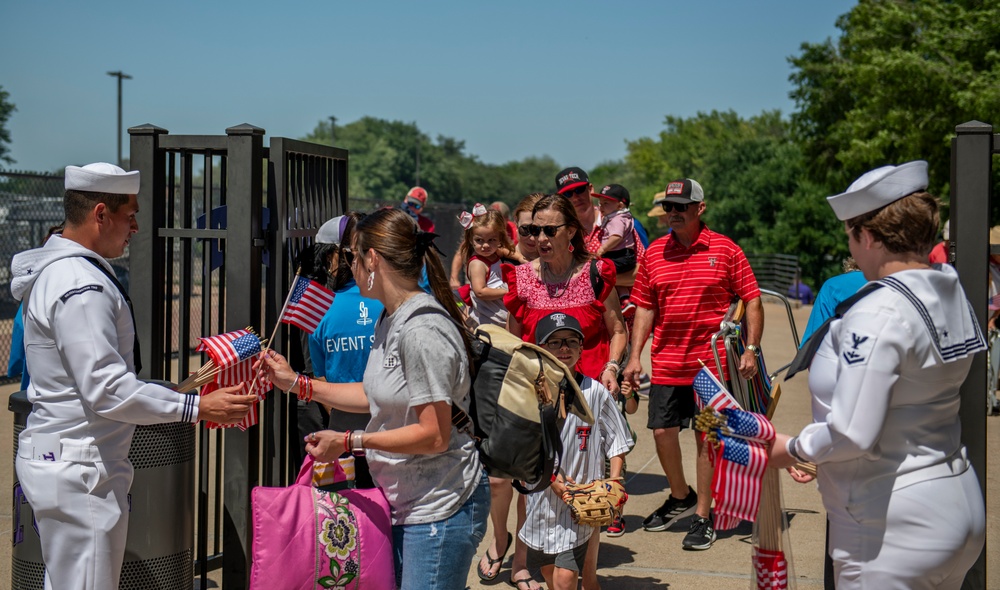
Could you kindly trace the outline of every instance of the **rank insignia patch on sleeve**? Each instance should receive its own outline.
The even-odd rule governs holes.
[[[103,287],[96,284],[91,284],[68,291],[61,296],[60,300],[64,303],[73,296],[82,294],[91,291],[103,292]]]

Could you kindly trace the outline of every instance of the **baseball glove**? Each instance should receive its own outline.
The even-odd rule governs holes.
[[[567,483],[562,499],[571,509],[574,522],[582,525],[597,527],[609,525],[616,516],[620,516],[628,497],[623,484],[623,477],[607,479],[598,479],[586,484]]]

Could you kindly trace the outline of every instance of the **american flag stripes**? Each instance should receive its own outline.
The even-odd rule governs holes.
[[[280,321],[284,323],[294,325],[311,334],[316,330],[320,321],[333,302],[335,294],[324,286],[305,277],[297,275],[293,284],[291,292]]]
[[[767,466],[768,458],[768,451],[766,443],[719,434],[718,438],[721,446],[721,452],[716,453],[717,462],[714,469],[712,486],[715,503],[715,529],[726,530],[734,528],[743,520],[755,521],[759,504],[761,479]]]
[[[707,406],[714,408],[718,411],[728,408],[739,408],[739,404],[736,401],[725,388],[706,367],[703,367],[696,375],[693,384],[693,388],[696,393],[696,400],[699,410],[703,409]]]
[[[253,364],[261,351],[261,345],[259,337],[245,329],[201,339],[196,351],[205,351],[219,370],[215,377],[215,382],[202,387],[202,396],[221,387],[227,387],[243,383],[240,394],[248,395],[250,384],[254,378]],[[254,404],[244,420],[235,426],[243,430],[258,423],[258,404]],[[273,386],[265,376],[257,378],[261,383],[260,391],[267,391]],[[207,422],[208,428],[219,428],[218,424]]]
[[[757,590],[786,590],[788,586],[788,564],[783,552],[779,550],[771,550],[756,548],[753,557],[753,563]]]

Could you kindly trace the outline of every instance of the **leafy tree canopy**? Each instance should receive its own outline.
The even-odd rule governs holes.
[[[9,101],[9,94],[0,85],[0,162],[4,162],[8,164],[14,164],[15,160],[10,155],[11,134],[7,128],[7,123],[12,114],[16,109],[15,105]]]

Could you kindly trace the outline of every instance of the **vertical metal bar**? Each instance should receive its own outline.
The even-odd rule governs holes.
[[[163,379],[163,366],[157,363],[163,352],[163,334],[155,334],[156,327],[163,326],[162,304],[164,245],[157,235],[158,228],[163,227],[164,170],[165,162],[159,151],[159,136],[168,131],[150,124],[129,128],[131,163],[133,169],[140,171],[140,201],[148,204],[140,208],[136,218],[140,230],[132,239],[130,243],[130,260],[140,260],[144,264],[130,265],[130,294],[134,304],[135,321],[141,351],[146,359],[139,377],[145,379]]]
[[[248,125],[227,128],[227,151],[230,161],[227,186],[231,206],[227,208],[227,248],[225,260],[226,290],[226,324],[232,328],[258,324],[260,320],[261,298],[261,262],[264,242],[261,233],[263,129]],[[225,431],[224,469],[223,576],[223,590],[247,587],[250,559],[249,490],[259,483],[258,429],[252,428],[245,431],[232,428]]]
[[[164,227],[173,227],[175,223],[175,205],[177,196],[176,159],[174,152],[168,152],[168,171],[167,175],[168,181],[166,196],[166,210],[164,222]],[[163,366],[164,374],[170,380],[170,351],[171,347],[167,340],[172,332],[173,316],[172,297],[168,294],[163,294],[162,301],[164,308],[164,317],[162,329],[164,337],[164,353],[160,361]],[[165,245],[164,249],[166,257],[164,267],[167,274],[165,278],[165,285],[173,285],[173,248],[174,238],[163,238]]]
[[[952,183],[950,233],[954,245],[955,263],[961,282],[977,320],[984,328],[987,320],[989,237],[988,221],[991,217],[990,202],[993,143],[992,126],[975,120],[956,127],[957,137],[952,140]],[[985,403],[987,368],[986,352],[975,354],[970,372],[960,390],[961,400],[960,414],[963,440],[970,460],[976,470],[983,493],[986,498],[986,443],[987,437]],[[986,588],[986,564],[985,549],[966,577],[963,588]]]

